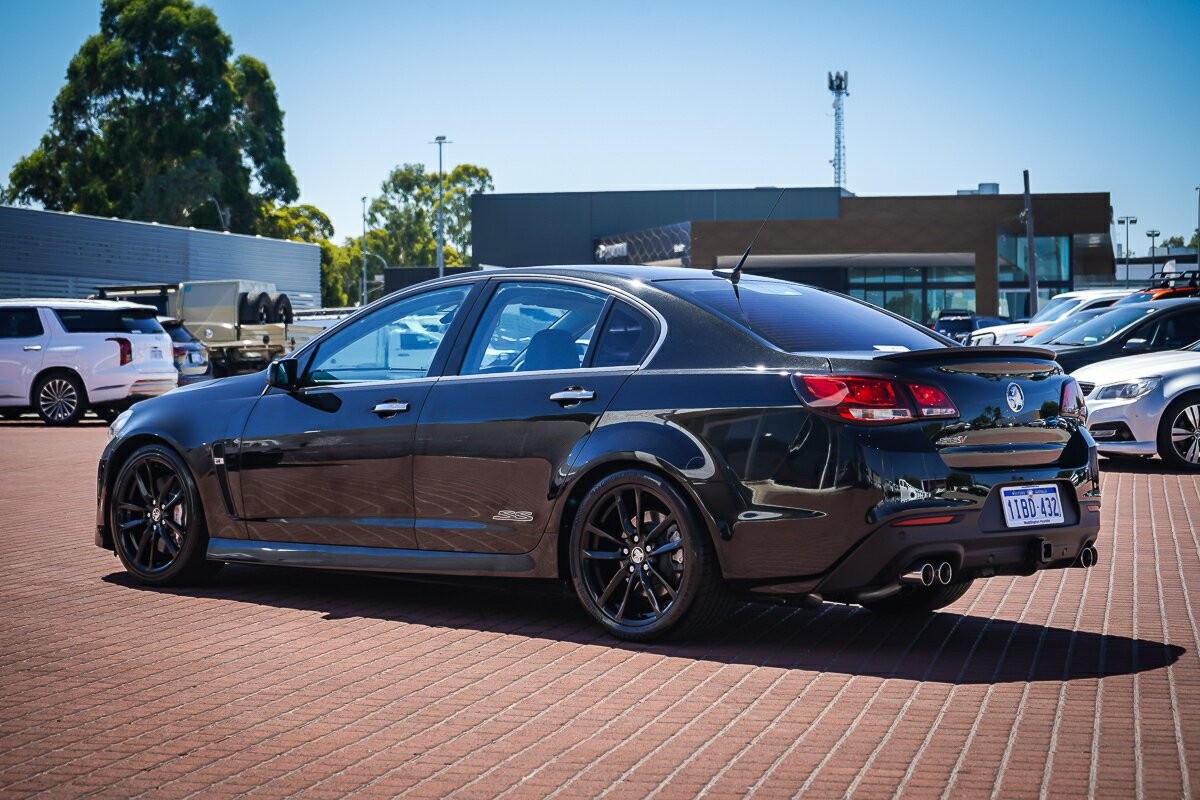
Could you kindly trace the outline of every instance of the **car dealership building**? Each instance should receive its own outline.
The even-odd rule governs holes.
[[[1018,317],[1027,313],[1028,284],[1023,195],[998,194],[996,184],[981,184],[979,189],[950,196],[859,197],[837,188],[777,188],[474,195],[472,210],[473,252],[476,265],[525,266],[554,264],[645,263],[710,269],[733,267],[778,200],[746,264],[746,271],[816,285],[843,292],[924,322],[942,308],[970,308],[979,313]],[[1109,193],[1035,194],[1032,198],[1039,293],[1042,299],[1067,290],[1111,283],[1115,280]]]

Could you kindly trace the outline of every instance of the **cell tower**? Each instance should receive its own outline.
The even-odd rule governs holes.
[[[834,96],[833,104],[835,121],[834,140],[834,157],[831,162],[834,168],[834,184],[839,188],[845,188],[846,164],[846,159],[844,133],[844,97],[848,95],[848,72],[828,73],[828,87]]]

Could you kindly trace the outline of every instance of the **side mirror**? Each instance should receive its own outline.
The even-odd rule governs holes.
[[[284,358],[273,362],[268,366],[267,381],[268,386],[283,389],[290,392],[296,389],[299,381],[298,374],[298,364],[295,358]]]
[[[1147,350],[1147,340],[1142,338],[1131,338],[1124,343],[1123,350],[1131,352],[1139,352]]]

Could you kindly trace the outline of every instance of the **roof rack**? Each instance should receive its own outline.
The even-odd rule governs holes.
[[[1152,273],[1149,279],[1149,288],[1173,288],[1179,286],[1181,282],[1188,282],[1193,286],[1200,282],[1200,270],[1189,270],[1185,271],[1170,272],[1162,271]]]

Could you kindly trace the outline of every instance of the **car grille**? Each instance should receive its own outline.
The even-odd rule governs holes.
[[[1095,388],[1096,384],[1092,382],[1079,382],[1080,389],[1085,397],[1089,396]]]

